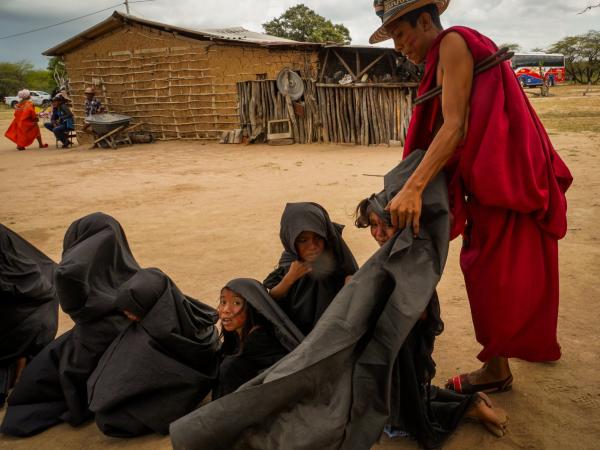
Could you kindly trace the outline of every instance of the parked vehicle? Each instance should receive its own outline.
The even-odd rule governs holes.
[[[520,83],[524,87],[537,87],[542,86],[545,82],[548,87],[565,81],[565,59],[563,54],[547,54],[539,52],[532,52],[530,53],[516,53],[511,60],[512,67]]]
[[[33,105],[44,107],[48,106],[51,102],[51,95],[43,91],[30,91],[31,95],[30,100],[35,104]],[[9,96],[5,97],[4,102],[12,108],[19,102],[19,98],[16,96]]]

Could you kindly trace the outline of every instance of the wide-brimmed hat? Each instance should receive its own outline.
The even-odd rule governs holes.
[[[368,41],[372,44],[381,42],[391,38],[384,27],[400,17],[414,10],[429,4],[435,4],[440,14],[444,12],[448,6],[450,0],[374,0],[374,6],[377,14],[382,20],[382,24],[372,35]]]
[[[95,88],[93,87],[87,87],[86,89],[85,87],[84,93],[87,94],[95,94]]]
[[[67,92],[59,92],[52,100],[58,101],[71,102],[71,100],[66,93]]]

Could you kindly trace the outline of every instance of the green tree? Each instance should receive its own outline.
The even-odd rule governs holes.
[[[50,73],[50,75],[54,81],[54,85],[53,88],[57,86],[66,86],[68,82],[67,71],[64,63],[61,58],[55,57],[51,57],[48,62],[47,68]]]
[[[334,24],[329,20],[318,14],[303,4],[299,4],[289,8],[279,17],[267,22],[262,25],[266,33],[276,36],[303,42],[334,42],[342,44],[349,44],[351,41],[349,30],[342,24]]]
[[[509,51],[518,52],[520,52],[522,49],[521,45],[517,43],[505,43],[498,46],[499,48],[508,47]]]
[[[568,75],[574,80],[579,83],[588,84],[586,83],[597,84],[600,80],[600,31],[592,30],[584,34],[575,36],[568,36],[552,45],[548,50],[551,52],[561,53],[565,55],[565,68]]]
[[[16,95],[17,91],[26,87],[27,87],[27,74],[33,69],[33,65],[29,61],[23,60],[16,63],[4,62],[0,62],[0,96],[11,96]]]

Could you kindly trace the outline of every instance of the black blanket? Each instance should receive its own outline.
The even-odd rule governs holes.
[[[358,268],[355,259],[342,237],[343,226],[332,222],[326,210],[316,203],[301,202],[287,204],[281,219],[280,237],[284,250],[277,268],[264,280],[264,284],[269,290],[279,284],[290,268],[292,262],[299,259],[295,246],[296,238],[304,231],[311,231],[326,239],[326,250],[321,257],[312,266],[312,271],[295,282],[287,294],[278,301],[281,307],[305,336],[309,333],[344,284],[346,276],[354,274]]]
[[[45,346],[54,339],[58,326],[58,299],[54,283],[56,264],[39,250],[8,228],[0,224],[0,408],[4,405],[5,397],[14,379],[14,363],[20,358],[31,359]]]
[[[225,287],[236,293],[246,300],[262,318],[264,325],[252,332],[247,336],[241,349],[237,346],[229,353],[224,354],[220,367],[217,386],[213,391],[213,399],[219,398],[232,392],[270,366],[297,347],[304,337],[293,323],[270,296],[262,284],[254,279],[240,279],[231,280]]]
[[[445,179],[441,174],[432,181],[423,194],[423,210],[420,235],[414,239],[411,229],[402,230],[374,254],[339,293],[306,339],[290,354],[233,393],[194,411],[171,425],[171,437],[174,449],[274,449],[292,445],[294,449],[369,449],[401,405],[393,385],[397,382],[394,368],[401,348],[433,296],[446,260],[449,234],[448,200]],[[414,152],[391,173],[387,180],[397,190],[404,184],[422,158],[424,152]]]
[[[117,299],[117,306],[122,310],[126,310],[141,318],[140,322],[134,322],[118,336],[102,357],[88,382],[90,408],[95,414],[96,423],[106,435],[121,437],[132,437],[151,432],[167,434],[170,423],[193,410],[209,392],[217,375],[218,366],[219,336],[215,326],[217,315],[214,309],[183,294],[168,276],[157,269],[143,269],[135,275],[120,289]]]
[[[17,436],[27,436],[35,434],[64,420],[75,427],[93,416],[88,408],[87,381],[105,350],[129,322],[115,305],[117,289],[140,269],[131,252],[123,230],[116,220],[102,213],[94,213],[74,222],[66,232],[63,245],[63,255],[56,274],[56,286],[62,310],[69,314],[75,323],[73,328],[49,344],[28,364],[8,400],[8,406],[0,432]]]

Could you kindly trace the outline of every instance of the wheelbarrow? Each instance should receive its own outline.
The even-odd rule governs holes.
[[[118,141],[118,136],[120,132],[128,128],[131,117],[129,116],[113,113],[102,113],[89,116],[83,120],[90,125],[92,130],[98,138],[94,140],[93,148],[99,145],[104,148],[109,147],[116,149]]]

